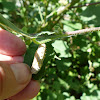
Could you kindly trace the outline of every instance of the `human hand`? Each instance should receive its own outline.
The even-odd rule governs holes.
[[[23,60],[22,54],[23,55],[26,51],[26,47],[24,43],[21,39],[10,33],[0,28],[0,100],[3,100],[8,98],[8,100],[28,100],[36,96],[39,91],[40,87],[39,83],[36,81],[35,80],[31,80],[31,72],[28,65],[27,65],[23,63],[22,64]]]

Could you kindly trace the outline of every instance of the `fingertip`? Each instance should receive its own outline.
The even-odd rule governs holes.
[[[35,97],[38,93],[40,89],[40,83],[38,81],[32,80],[30,82],[25,89],[20,92],[16,95],[10,98],[12,100],[29,100]]]
[[[18,56],[23,55],[26,51],[26,46],[22,39],[21,39],[15,35],[3,29],[0,29],[0,53],[5,55],[12,56]]]
[[[37,95],[40,90],[40,83],[38,81],[34,80],[32,80],[31,83],[32,87],[34,85],[33,91],[35,92],[32,93],[31,94],[31,98],[33,98]],[[34,95],[32,94],[34,93]]]

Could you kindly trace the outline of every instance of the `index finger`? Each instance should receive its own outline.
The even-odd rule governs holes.
[[[0,28],[0,54],[2,54],[12,56],[18,56],[23,55],[26,51],[26,47],[24,42],[19,38],[13,34],[12,34],[9,32],[5,30]]]

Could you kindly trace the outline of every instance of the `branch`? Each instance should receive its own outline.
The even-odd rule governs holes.
[[[83,5],[74,6],[70,7],[70,9],[73,8],[80,8],[81,7],[93,5],[100,4],[100,2],[97,2],[93,3],[87,3]]]
[[[94,28],[90,28],[78,30],[77,31],[65,32],[66,35],[71,36],[82,34],[89,32],[100,31],[100,27],[96,27]]]
[[[58,23],[60,21],[60,19],[62,19],[65,12],[68,11],[69,9],[72,9],[72,8],[79,8],[79,7],[83,7],[84,6],[96,5],[96,4],[100,4],[100,2],[96,2],[96,3],[88,3],[83,5],[79,5],[79,6],[72,6],[79,1],[78,0],[74,1],[72,3],[69,3],[68,5],[60,7],[59,9],[54,11],[55,11],[50,13],[50,14],[46,17],[47,19],[52,16],[52,18],[47,23],[43,24],[43,26],[41,27],[42,28],[37,31],[36,33],[38,33],[41,32],[43,30],[47,29],[51,31],[53,27],[56,25],[56,23]],[[54,16],[53,17],[54,13],[57,13],[57,15]],[[50,29],[48,29],[48,26],[51,26],[51,27],[49,27]],[[58,16],[61,16],[58,18]],[[53,21],[54,21],[54,24]],[[54,19],[52,20],[52,19]],[[48,24],[50,24],[48,25]],[[76,1],[77,1],[77,2]],[[58,18],[58,19],[57,18]]]
[[[78,2],[80,1],[78,0],[73,0],[72,2],[67,5],[62,8],[64,9],[59,8],[59,9],[52,12],[46,17],[47,19],[52,16],[53,17],[49,20],[48,21],[47,23],[44,23],[42,27],[38,30],[37,29],[37,33],[41,32],[43,30],[47,29],[50,31],[51,31],[53,27],[50,27],[48,26],[54,26],[55,24],[55,23],[59,22],[59,20],[64,16],[61,16],[63,14],[67,11],[68,11],[69,8],[74,5]],[[54,14],[57,13],[57,15]],[[59,17],[59,16],[61,17],[59,18],[57,17]],[[58,18],[58,20],[56,20],[57,18]],[[53,22],[54,20],[54,24]],[[47,28],[49,27],[49,28],[49,29]],[[62,10],[59,10],[60,9]]]

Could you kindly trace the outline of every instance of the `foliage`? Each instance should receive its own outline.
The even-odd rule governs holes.
[[[55,0],[0,0],[0,13],[7,19],[11,21],[14,25],[7,23],[2,22],[5,25],[8,25],[11,29],[7,28],[4,26],[3,27],[20,37],[24,40],[27,46],[27,51],[24,57],[25,58],[24,62],[31,66],[32,61],[34,56],[34,54],[38,46],[37,44],[46,42],[47,47],[47,51],[45,57],[44,63],[42,67],[42,69],[37,75],[33,75],[34,79],[40,78],[41,85],[41,89],[37,97],[32,100],[100,100],[100,66],[100,33],[99,31],[93,32],[89,32],[89,34],[80,35],[71,37],[67,37],[62,33],[66,32],[73,31],[89,27],[99,27],[100,25],[100,13],[99,15],[100,4],[84,7],[71,9],[70,7],[80,5],[86,3],[98,2],[96,1],[98,0],[58,0],[61,1]],[[65,10],[61,13],[57,13],[57,11],[61,11],[63,5],[68,5],[66,10]],[[21,30],[15,28],[15,26],[19,27]],[[1,23],[2,19],[0,19],[0,23]],[[23,33],[20,36],[19,33]],[[48,42],[49,40],[51,41],[52,39],[52,42]],[[26,34],[23,36],[24,32]],[[27,37],[29,36],[30,38]]]

